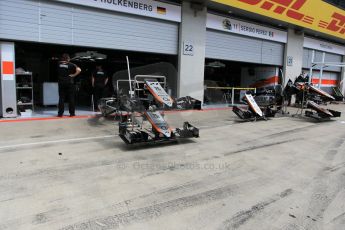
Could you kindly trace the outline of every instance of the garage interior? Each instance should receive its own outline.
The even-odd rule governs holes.
[[[229,97],[231,97],[231,88],[260,88],[269,87],[276,84],[281,84],[281,73],[280,69],[283,67],[269,65],[223,60],[213,59],[207,58],[205,61],[205,78],[204,85],[205,89],[204,100],[205,104],[230,104]],[[240,103],[240,95],[247,90],[244,89],[242,90],[235,90],[234,99],[236,103]]]
[[[57,67],[61,53],[68,53],[71,57],[71,62],[77,65],[82,69],[82,73],[75,79],[76,89],[76,102],[77,110],[88,111],[92,111],[92,90],[91,79],[92,73],[95,69],[96,63],[102,64],[109,77],[105,95],[110,96],[114,95],[114,91],[112,81],[112,77],[117,73],[123,70],[127,70],[126,56],[128,56],[131,69],[157,63],[170,63],[175,69],[177,64],[177,56],[173,55],[125,51],[87,47],[68,46],[48,44],[17,42],[15,47],[16,65],[17,71],[19,67],[26,72],[32,72],[34,98],[33,98],[35,113],[42,111],[55,109],[56,103],[45,102],[44,83],[53,83],[57,86],[52,88],[57,89],[48,96],[52,97],[54,102],[58,100],[57,83]],[[99,54],[104,54],[107,58],[103,60],[85,59],[73,59],[76,53],[88,51],[96,52]],[[175,79],[168,79],[176,85],[176,75],[169,77]]]

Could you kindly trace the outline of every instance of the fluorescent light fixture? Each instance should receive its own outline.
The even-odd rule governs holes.
[[[220,62],[221,61],[215,61],[213,62],[207,63],[205,66],[213,68],[224,68],[226,65],[225,64]]]
[[[96,51],[85,51],[87,52],[83,52],[75,53],[73,60],[88,60],[92,61],[97,60],[102,60],[107,58],[107,55],[99,53]]]

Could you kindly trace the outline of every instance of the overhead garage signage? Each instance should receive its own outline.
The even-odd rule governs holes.
[[[302,45],[306,48],[310,48],[311,49],[324,51],[329,53],[333,53],[343,55],[345,55],[345,47],[343,46],[328,42],[311,38],[305,37],[304,40],[304,45]]]
[[[181,8],[180,6],[149,0],[54,0],[57,1],[64,2],[68,3],[81,5],[104,9],[114,11],[133,14],[172,21],[181,22]]]
[[[212,1],[238,8],[258,14],[277,19],[286,22],[331,35],[344,39],[345,35],[345,11],[338,8],[322,0],[212,0]]]
[[[216,15],[212,14],[207,14],[207,28],[209,28],[223,31],[248,36],[274,41],[285,43],[287,42],[287,32],[267,27],[262,26],[255,24],[242,21],[226,17]]]

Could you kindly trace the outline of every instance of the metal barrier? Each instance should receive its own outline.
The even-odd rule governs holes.
[[[208,87],[208,86],[204,88],[206,89],[205,90],[211,89],[209,90],[220,90],[222,93],[221,100],[227,104],[231,101],[231,105],[234,105],[235,103],[235,91],[241,91],[243,90],[248,91],[253,90],[255,94],[256,92],[256,88],[235,87]],[[241,100],[241,98],[239,98],[239,103]]]

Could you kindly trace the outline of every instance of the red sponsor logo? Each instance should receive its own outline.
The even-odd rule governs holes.
[[[332,16],[332,18],[330,22],[328,22],[320,20],[318,25],[320,28],[324,28],[330,31],[339,33],[340,34],[345,34],[345,16],[338,13],[334,12]]]
[[[281,15],[285,15],[290,18],[296,20],[309,24],[313,24],[315,18],[304,14],[298,11],[302,8],[302,6],[308,1],[306,0],[238,0],[238,1],[249,4],[250,5],[257,5],[261,6],[259,7],[268,11],[272,11],[277,14]]]
[[[237,0],[239,1],[253,6],[256,5],[263,9],[268,11],[272,11],[277,14],[281,15],[285,15],[290,18],[304,23],[312,25],[314,22],[315,18],[311,16],[301,13],[300,10],[305,4],[309,0]],[[334,12],[332,18],[329,22],[321,20],[318,23],[318,27],[326,29],[330,31],[338,33],[342,35],[345,34],[345,16],[341,14]]]

